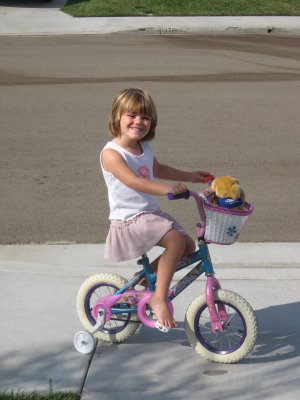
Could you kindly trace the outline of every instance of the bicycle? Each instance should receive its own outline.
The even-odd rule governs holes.
[[[169,200],[194,197],[202,220],[202,224],[197,224],[198,249],[179,263],[175,273],[191,265],[196,264],[191,270],[170,289],[168,298],[170,311],[174,313],[172,300],[176,297],[200,276],[204,273],[207,277],[205,293],[197,296],[189,305],[186,312],[184,325],[187,338],[198,354],[213,362],[228,363],[235,363],[246,357],[254,348],[258,334],[258,328],[256,316],[250,304],[239,295],[231,291],[222,289],[220,284],[215,275],[208,248],[208,243],[233,244],[237,239],[245,219],[253,212],[253,207],[245,202],[245,209],[241,211],[220,208],[213,204],[210,191],[206,190],[201,194],[189,191],[176,196],[169,195]],[[116,273],[104,273],[93,275],[84,282],[80,288],[77,297],[77,310],[80,321],[87,330],[77,332],[74,337],[74,345],[77,351],[84,354],[90,354],[95,348],[95,338],[101,341],[111,343],[119,343],[124,341],[134,334],[143,325],[165,331],[157,322],[153,313],[147,303],[155,288],[156,274],[151,272],[149,258],[145,253],[137,262],[143,268],[128,281]],[[143,278],[146,279],[149,290],[136,288]]]

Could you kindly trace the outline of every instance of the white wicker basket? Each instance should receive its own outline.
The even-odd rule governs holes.
[[[245,202],[243,210],[222,208],[209,202],[206,196],[200,195],[200,197],[204,200],[203,203],[206,221],[202,221],[206,224],[204,236],[205,240],[211,243],[226,245],[230,245],[237,241],[243,225],[248,217],[253,211],[253,207],[249,204]]]

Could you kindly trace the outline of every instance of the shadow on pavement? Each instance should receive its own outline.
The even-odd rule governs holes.
[[[251,358],[244,361],[246,362],[255,363],[264,363],[290,359],[300,356],[300,324],[298,316],[300,315],[300,302],[286,304],[273,306],[256,311],[259,325],[259,333],[258,342]]]
[[[264,398],[268,399],[281,398],[286,399],[286,388],[289,388],[289,399],[299,398],[298,375],[294,372],[300,368],[299,333],[299,324],[295,323],[295,315],[299,314],[300,302],[283,305],[273,306],[258,311],[257,314],[261,329],[258,342],[253,354],[238,364],[221,364],[209,362],[197,355],[186,340],[182,321],[177,329],[165,335],[153,330],[146,328],[138,335],[133,336],[125,343],[118,345],[99,345],[92,362],[83,391],[83,400],[98,399],[101,394],[101,400],[120,400],[126,398],[125,393],[130,394],[131,400],[144,399],[164,399],[168,398],[194,400],[201,392],[201,397],[210,400],[216,399],[229,400],[235,399],[248,400],[255,398]]]
[[[31,350],[10,352],[5,353],[2,346],[0,361],[0,389],[5,390],[23,391],[30,392],[35,390],[44,393],[49,393],[50,380],[53,391],[69,391],[75,393],[79,393],[81,389],[91,357],[92,356],[83,356],[75,351],[72,345],[72,338],[70,338],[70,343],[59,343],[55,349],[47,348],[47,341],[43,350],[39,347]],[[22,328],[12,334],[20,336],[20,341],[22,341]],[[59,337],[59,332],[53,333]]]
[[[291,304],[278,305],[255,311],[258,321],[259,331],[258,340],[252,355],[241,362],[248,363],[254,364],[259,363],[268,363],[282,360],[286,360],[300,356],[300,324],[298,316],[300,315],[300,302],[290,303]],[[128,342],[136,343],[163,342],[168,342],[177,343],[183,346],[190,346],[189,342],[186,337],[184,329],[184,325],[181,321],[177,329],[170,330],[168,334],[162,335],[159,331],[144,328],[139,335],[132,337]]]
[[[136,391],[136,395],[148,390],[153,394],[153,384],[159,383],[159,394],[167,393],[170,382],[173,382],[172,394],[177,391],[179,397],[184,394],[181,389],[189,387],[192,392],[207,386],[203,375],[218,378],[218,385],[221,385],[227,373],[231,373],[231,379],[239,380],[241,374],[247,375],[248,390],[257,382],[265,379],[265,384],[270,379],[274,388],[289,385],[297,387],[298,376],[294,374],[295,368],[300,368],[300,324],[297,318],[300,311],[300,302],[273,306],[256,311],[259,323],[259,338],[253,354],[238,364],[228,365],[211,363],[198,356],[190,346],[185,334],[183,322],[179,322],[179,327],[166,334],[144,327],[140,333],[133,336],[126,342],[119,345],[99,345],[93,358],[87,381],[88,390],[106,393],[113,390],[115,394],[119,390],[117,386],[112,387],[114,378],[118,373],[123,391]],[[57,337],[57,345],[47,349],[47,341],[44,348],[39,347],[24,351],[20,350],[6,352],[2,345],[0,360],[0,389],[35,391],[49,392],[49,381],[52,381],[53,389],[79,393],[87,372],[91,356],[80,355],[72,347],[72,337],[68,343],[60,341],[58,332],[53,332]],[[233,385],[221,399],[229,399],[238,394],[239,388]],[[22,342],[22,330],[19,326],[13,335],[19,335],[19,341]],[[199,382],[200,377],[203,382]]]

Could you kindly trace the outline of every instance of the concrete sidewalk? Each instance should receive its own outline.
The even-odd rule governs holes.
[[[300,243],[250,244],[237,243],[233,246],[210,246],[211,256],[222,287],[237,292],[249,301],[256,311],[259,323],[259,340],[252,355],[237,365],[221,365],[210,363],[199,357],[189,345],[183,327],[184,316],[187,306],[196,295],[204,290],[205,280],[201,278],[175,300],[175,316],[180,326],[167,334],[145,328],[122,345],[98,346],[93,356],[84,356],[77,353],[73,347],[73,334],[82,328],[76,314],[75,302],[78,289],[87,277],[98,272],[113,271],[129,278],[138,268],[135,260],[129,263],[119,263],[103,262],[103,245],[80,245],[72,244],[7,246],[0,246],[0,312],[1,318],[0,389],[48,392],[50,379],[54,390],[71,391],[82,394],[82,399],[149,399],[182,398],[194,400],[200,395],[207,400],[220,399],[251,399],[255,398],[297,400],[300,395],[299,375],[300,361],[300,324],[299,320],[300,304],[299,284],[300,278]],[[159,250],[155,248],[149,255],[155,257]]]
[[[74,18],[60,11],[66,0],[54,0],[50,3],[36,3],[24,5],[24,3],[8,2],[0,7],[0,35],[41,35],[98,34],[124,33],[157,34],[240,34],[285,35],[300,36],[300,17],[250,17],[246,16],[238,17],[119,17],[85,18]]]

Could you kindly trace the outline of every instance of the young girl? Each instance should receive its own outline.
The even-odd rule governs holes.
[[[105,258],[117,261],[121,261],[136,258],[147,252],[155,245],[165,248],[163,254],[151,263],[151,270],[157,272],[156,288],[148,303],[155,313],[158,321],[164,328],[172,328],[178,326],[168,309],[168,291],[175,270],[180,260],[195,250],[195,243],[184,231],[182,227],[171,217],[160,210],[155,195],[179,194],[187,190],[187,186],[182,181],[195,183],[200,182],[211,173],[205,171],[185,172],[160,163],[154,156],[149,141],[155,137],[155,130],[157,123],[156,109],[153,100],[147,92],[139,89],[124,89],[114,100],[109,126],[113,140],[107,143],[100,155],[101,166],[108,191],[111,223],[105,246]],[[175,183],[161,183],[153,181],[153,177],[175,181]]]

